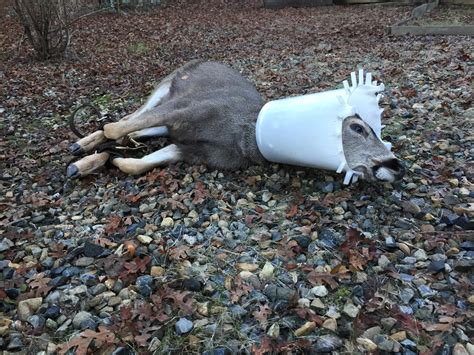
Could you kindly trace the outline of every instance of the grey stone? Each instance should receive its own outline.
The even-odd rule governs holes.
[[[75,266],[80,267],[85,267],[90,265],[94,263],[95,259],[92,257],[80,257],[82,258],[78,258],[74,263]]]
[[[339,348],[343,345],[343,341],[338,337],[334,335],[325,335],[318,338],[315,347],[314,345],[314,350],[317,352],[330,352],[335,350]]]
[[[12,351],[20,350],[20,349],[24,347],[24,345],[22,341],[20,336],[19,335],[17,336],[11,336],[10,341],[7,347],[7,350]]]
[[[297,296],[297,292],[295,290],[285,287],[280,287],[273,284],[269,285],[265,288],[264,293],[271,301],[275,301],[282,300],[288,301],[292,299]]]
[[[383,269],[387,268],[390,264],[391,263],[389,259],[384,255],[381,255],[378,260],[378,265]]]
[[[376,326],[366,329],[362,335],[363,338],[366,338],[371,340],[374,341],[375,336],[381,334],[382,330],[383,329],[379,326]]]
[[[402,261],[403,263],[412,265],[416,263],[417,259],[414,257],[405,257]]]
[[[396,319],[391,317],[386,317],[388,318],[382,318],[381,320],[381,324],[383,329],[388,332],[397,324],[397,320]]]
[[[1,241],[0,242],[0,252],[2,252],[8,250],[15,245],[14,244],[10,239],[5,238]]]
[[[84,311],[79,311],[74,317],[72,322],[75,329],[82,329],[82,324],[87,321],[91,320],[94,321],[92,314],[88,312]]]
[[[400,305],[399,308],[402,313],[409,314],[413,314],[413,309],[411,307],[407,306]]]
[[[40,329],[44,327],[46,321],[44,317],[39,315],[33,315],[28,318],[27,321],[34,329]]]
[[[421,285],[417,287],[422,297],[425,298],[430,297],[436,295],[436,291],[432,290],[431,288],[425,285]]]
[[[405,288],[400,291],[400,296],[399,296],[403,303],[408,304],[415,294],[414,290],[410,288]]]
[[[343,313],[344,313],[349,316],[349,317],[354,318],[358,315],[360,309],[350,302],[349,302],[347,303],[346,303],[343,309]]]
[[[424,261],[428,259],[427,253],[422,249],[418,249],[413,255],[413,257],[415,257],[417,261]]]
[[[185,334],[191,331],[193,327],[193,322],[185,318],[181,318],[176,322],[175,327],[176,331],[178,334],[179,335]]]

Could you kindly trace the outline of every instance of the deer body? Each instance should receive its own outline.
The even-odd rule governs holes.
[[[98,145],[109,139],[115,140],[128,135],[135,139],[154,136],[168,136],[171,144],[140,159],[128,158],[114,158],[112,163],[127,174],[140,174],[158,166],[179,161],[184,161],[190,164],[204,164],[212,168],[225,169],[237,169],[256,164],[264,164],[265,160],[259,150],[256,138],[256,124],[259,113],[264,104],[262,97],[251,83],[235,70],[221,63],[213,62],[192,61],[172,73],[161,82],[143,106],[134,113],[123,118],[119,121],[105,125],[104,130],[95,132],[72,145],[70,149],[73,154],[80,154],[91,151]],[[69,177],[77,177],[89,174],[106,163],[109,153],[90,154],[69,167],[67,173]],[[391,160],[390,169],[394,167],[394,155],[377,139],[371,143],[379,164],[383,160]],[[371,135],[370,128],[359,118],[353,118],[365,126],[361,128],[367,136]],[[367,147],[361,141],[361,150],[367,151]],[[352,142],[352,151],[356,144]]]

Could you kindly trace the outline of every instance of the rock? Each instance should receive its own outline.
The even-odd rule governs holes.
[[[316,308],[321,309],[325,309],[326,307],[322,301],[318,298],[316,298],[311,302],[310,306]]]
[[[44,327],[45,325],[46,320],[43,316],[39,315],[33,315],[28,318],[27,321],[34,329],[40,329]]]
[[[275,324],[272,324],[267,332],[267,335],[270,337],[275,339],[279,337],[280,333],[280,328],[278,323],[273,323]]]
[[[248,313],[242,306],[238,305],[234,305],[230,307],[229,310],[232,316],[239,318],[240,318],[244,316]]]
[[[10,337],[10,341],[7,347],[7,350],[12,351],[16,351],[21,349],[25,346],[24,345],[19,335],[15,336]]]
[[[266,203],[271,200],[272,196],[273,196],[271,192],[265,191],[264,193],[263,191],[262,197],[262,201]]]
[[[285,287],[280,287],[273,284],[269,285],[265,288],[264,293],[271,301],[275,301],[282,300],[289,301],[293,299],[297,296],[297,292],[295,290]]]
[[[413,255],[413,257],[415,257],[417,261],[424,261],[428,259],[428,257],[426,253],[423,249],[418,249]]]
[[[333,335],[326,335],[319,337],[313,349],[317,352],[330,352],[335,350],[339,348],[343,345],[343,341],[338,337]]]
[[[359,312],[359,308],[350,302],[346,303],[343,309],[343,313],[344,313],[349,316],[349,317],[354,318],[357,316]]]
[[[49,306],[43,314],[44,317],[50,319],[57,319],[60,315],[61,311],[59,306],[55,305]]]
[[[433,261],[428,265],[427,270],[431,272],[436,273],[443,271],[445,268],[445,262],[441,260],[437,261]]]
[[[379,257],[378,261],[378,265],[383,269],[387,268],[391,263],[389,259],[384,255],[383,254]]]
[[[306,322],[306,323],[295,331],[295,336],[303,336],[308,334],[313,331],[316,327],[316,323],[314,322]]]
[[[410,248],[406,245],[408,244],[402,243],[397,243],[397,247],[406,255],[410,255]]]
[[[8,297],[12,299],[16,299],[20,294],[20,290],[16,288],[8,288],[3,290],[5,291],[5,292]]]
[[[163,227],[172,227],[174,225],[174,221],[173,218],[169,217],[166,217],[162,220],[161,225]]]
[[[333,192],[334,190],[334,183],[332,182],[327,182],[329,183],[325,183],[322,188],[322,192],[327,193]]]
[[[325,320],[321,326],[326,329],[328,329],[332,331],[336,331],[337,327],[337,322],[336,320],[332,318],[329,318]]]
[[[36,297],[38,298],[33,298],[20,301],[18,304],[18,309],[17,313],[20,320],[25,321],[37,311],[41,305],[43,300],[41,297]]]
[[[466,346],[466,350],[468,351],[469,355],[474,355],[474,345],[470,343],[467,343]]]
[[[390,339],[382,339],[384,340],[377,342],[378,341],[374,341],[377,343],[379,349],[383,351],[394,352],[398,353],[400,351],[401,345],[397,342]]]
[[[414,203],[410,201],[402,201],[401,204],[401,208],[402,206],[403,210],[414,215],[415,215],[421,212],[421,208],[417,205]]]
[[[183,237],[183,240],[188,244],[192,246],[197,242],[197,240],[196,236],[192,236],[192,235],[185,234]]]
[[[57,276],[49,281],[47,285],[53,288],[62,286],[68,283],[70,279],[64,276]]]
[[[465,241],[460,244],[460,248],[467,251],[474,251],[474,242],[472,241]]]
[[[471,295],[468,297],[468,301],[471,305],[474,304],[474,295]]]
[[[411,307],[407,306],[400,305],[399,308],[402,313],[407,314],[413,314],[413,309]]]
[[[96,260],[92,257],[80,257],[82,258],[78,258],[74,263],[75,266],[80,267],[86,267],[93,264],[95,261]]]
[[[154,239],[146,235],[139,235],[138,234],[137,239],[140,243],[147,245],[150,244],[153,240]]]
[[[396,243],[395,239],[391,236],[385,238],[385,245],[389,248],[395,248],[397,246]]]
[[[136,283],[137,289],[140,294],[145,297],[149,297],[153,291],[152,288],[153,278],[149,275],[142,275],[136,279]]]
[[[474,266],[474,259],[462,259],[456,261],[454,267],[455,270],[461,272],[468,272],[473,270]]]
[[[454,347],[452,353],[452,355],[470,355],[468,351],[466,349],[461,343],[456,343]]]
[[[274,270],[275,269],[271,262],[269,262],[267,261],[262,269],[259,274],[259,278],[262,280],[268,280],[272,278]]]
[[[397,324],[397,320],[396,319],[391,317],[386,317],[388,318],[382,318],[380,322],[383,329],[388,332]]]
[[[15,245],[14,244],[10,239],[5,238],[1,241],[0,242],[0,253],[8,250]]]
[[[163,267],[159,266],[152,266],[150,272],[150,276],[155,277],[159,277],[164,275],[165,273],[165,269]]]
[[[176,322],[175,327],[176,331],[178,335],[186,334],[186,333],[190,332],[193,328],[193,322],[185,318],[181,318]]]
[[[199,280],[195,278],[187,278],[189,279],[185,279],[182,281],[182,285],[183,289],[190,291],[198,292],[199,291],[203,288],[203,283]]]
[[[89,273],[85,273],[80,275],[80,279],[82,283],[89,287],[94,286],[99,283],[97,275]]]
[[[409,256],[405,257],[402,261],[402,263],[412,265],[414,265],[416,262],[417,261],[415,257],[407,257]]]
[[[435,232],[435,227],[430,224],[424,224],[420,226],[422,233],[430,233]]]
[[[91,241],[86,241],[84,244],[84,255],[87,257],[92,257],[94,258],[100,256],[106,249],[99,245],[94,243],[89,242]]]
[[[91,321],[95,323],[94,319],[91,313],[84,311],[79,311],[74,317],[72,321],[73,326],[77,329],[81,329],[86,328],[82,325],[86,325]]]
[[[328,291],[326,287],[322,285],[321,286],[317,286],[313,287],[310,291],[310,294],[317,297],[324,297],[328,295]]]
[[[335,306],[331,305],[325,315],[328,317],[336,319],[340,318],[340,316],[341,316],[339,312],[337,312],[337,308]]]
[[[474,217],[474,203],[468,203],[464,204],[453,207],[453,210],[456,214],[460,215],[465,214],[470,217]]]
[[[430,297],[436,295],[436,291],[433,290],[429,287],[425,285],[424,285],[417,286],[421,296],[424,298]]]
[[[197,306],[197,312],[201,315],[205,317],[207,317],[209,314],[209,302],[205,302],[199,303],[198,301]]]
[[[366,330],[364,332],[361,337],[364,338],[374,341],[375,336],[376,336],[382,333],[382,330],[380,326],[376,326],[369,328]]]
[[[108,306],[113,307],[122,303],[122,299],[121,298],[117,296],[112,296],[114,297],[110,297],[107,303]]]
[[[305,298],[300,298],[298,301],[298,307],[301,308],[309,308],[310,306],[310,300]]]
[[[89,293],[93,296],[99,295],[100,294],[106,291],[107,289],[106,285],[102,283],[100,283],[96,285],[89,289]]]
[[[374,351],[378,348],[376,344],[371,340],[366,338],[360,337],[356,339],[357,344],[361,345],[364,349],[365,350],[370,352]]]
[[[236,268],[240,270],[241,271],[246,271],[253,272],[257,270],[259,266],[257,265],[259,264],[243,263],[236,263]]]
[[[406,333],[405,331],[400,331],[395,333],[391,335],[390,334],[390,339],[391,339],[398,342],[405,340],[407,338]]]

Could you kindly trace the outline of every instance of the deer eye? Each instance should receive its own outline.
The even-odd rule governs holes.
[[[363,134],[365,131],[363,127],[361,125],[357,124],[353,123],[355,124],[351,124],[350,127],[353,131],[359,134]]]

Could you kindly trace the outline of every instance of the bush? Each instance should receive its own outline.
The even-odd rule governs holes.
[[[70,30],[73,17],[78,13],[78,2],[69,0],[14,0],[13,7],[16,14],[24,29],[24,35],[35,51],[37,56],[40,60],[44,60],[63,55],[68,47],[71,36]]]

